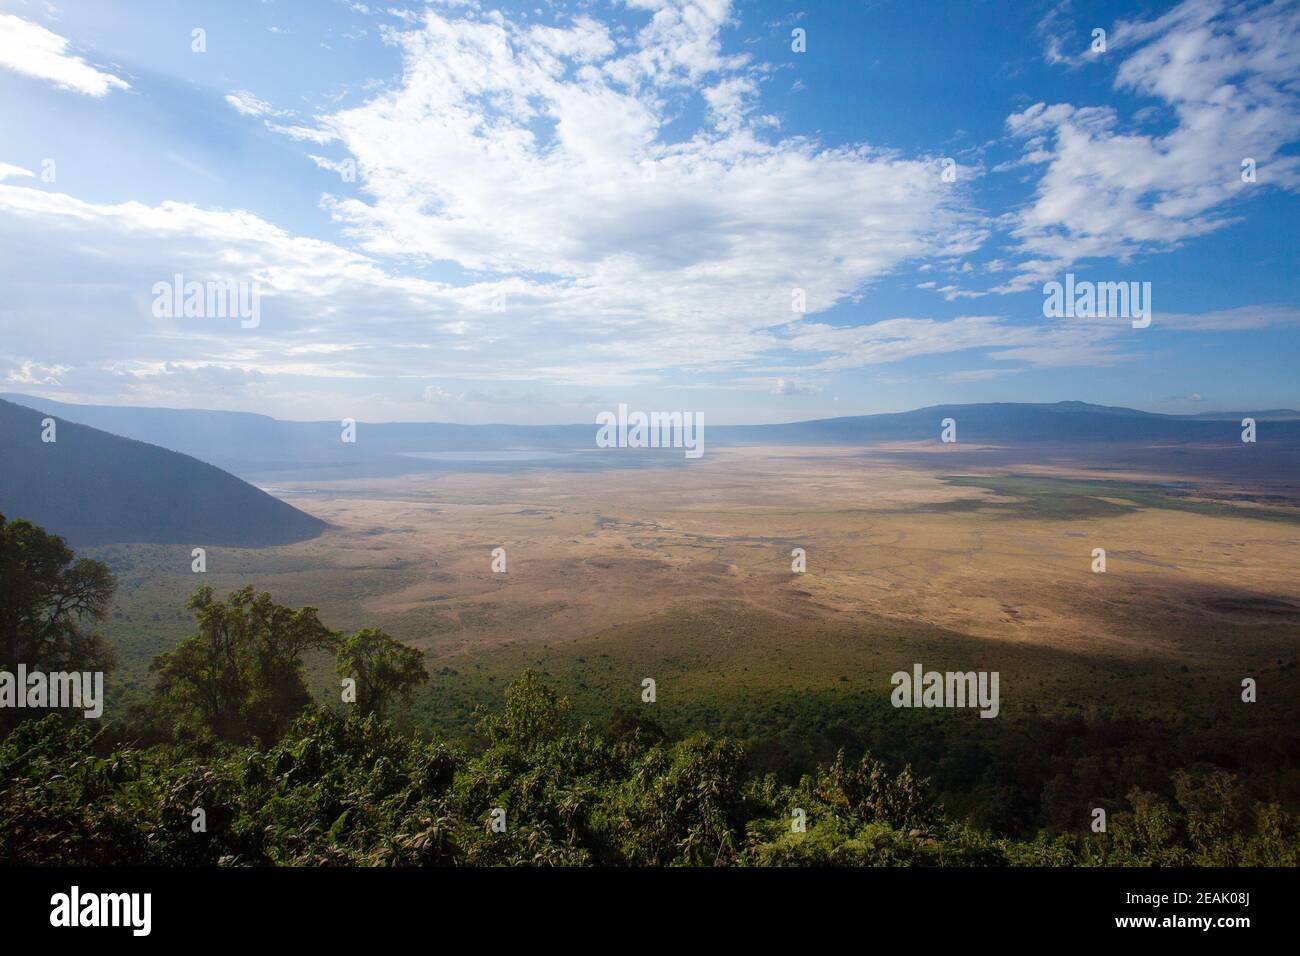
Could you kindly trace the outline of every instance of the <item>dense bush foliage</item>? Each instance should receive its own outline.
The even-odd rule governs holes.
[[[1091,865],[1300,864],[1297,820],[1271,805],[1244,806],[1228,774],[1181,775],[1174,803],[1134,791],[1130,810],[1113,814],[1106,833],[1045,834],[1030,842],[1000,839],[947,819],[909,768],[894,774],[868,755],[854,762],[841,755],[791,787],[747,772],[744,752],[734,742],[702,736],[666,741],[645,720],[602,732],[573,723],[563,700],[531,672],[510,687],[503,711],[484,715],[480,726],[488,745],[478,754],[401,733],[377,716],[309,707],[268,747],[224,744],[203,755],[176,745],[99,748],[87,727],[56,715],[22,723],[0,744],[0,859],[9,864],[370,865]],[[490,821],[494,808],[505,810],[504,832],[494,832]],[[806,813],[806,832],[793,832],[794,808]]]

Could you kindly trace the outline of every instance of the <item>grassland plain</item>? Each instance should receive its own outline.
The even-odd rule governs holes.
[[[191,572],[189,547],[117,546],[88,550],[114,567],[121,585],[108,632],[123,656],[115,690],[125,700],[148,686],[148,661],[190,632],[184,601],[200,580],[222,592],[250,582],[292,605],[314,604],[331,628],[378,626],[426,652],[433,679],[416,699],[408,720],[455,738],[472,734],[475,711],[527,666],[540,670],[572,697],[579,714],[597,721],[649,716],[672,732],[706,729],[745,739],[758,763],[787,776],[845,746],[912,763],[935,777],[949,804],[1006,830],[1045,811],[989,804],[1002,776],[1024,772],[1048,785],[1072,747],[1098,760],[1094,784],[1114,799],[1157,776],[1162,758],[1134,756],[1147,748],[1216,766],[1296,764],[1295,702],[1300,700],[1300,530],[1293,498],[1224,481],[1191,482],[1135,471],[1097,481],[1065,466],[1003,467],[984,474],[953,474],[940,454],[928,468],[880,449],[720,449],[688,467],[578,472],[540,466],[486,475],[411,476],[282,487],[284,497],[332,525],[322,538],[292,546],[254,550],[209,548],[206,576]],[[982,721],[972,712],[896,710],[889,705],[890,675],[919,662],[932,669],[1000,671],[1002,716]],[[337,693],[332,667],[323,659],[310,662],[314,690],[326,701]],[[1288,803],[1300,798],[1294,772],[1286,770],[1263,783]],[[1241,704],[1240,681],[1250,675],[1261,683],[1259,704]],[[506,548],[507,572],[491,571],[491,549]],[[807,573],[791,572],[791,550],[807,551]],[[655,704],[640,701],[645,676],[658,682]],[[1092,550],[1107,550],[1107,573],[1092,573]],[[1039,760],[1032,770],[1004,765]]]

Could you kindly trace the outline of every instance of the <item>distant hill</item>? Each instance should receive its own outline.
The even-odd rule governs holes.
[[[16,403],[47,410],[66,419],[192,455],[234,473],[261,480],[310,476],[315,479],[460,469],[455,463],[422,460],[408,456],[432,453],[519,450],[594,452],[595,424],[537,426],[428,423],[358,423],[356,444],[342,443],[338,421],[292,422],[249,413],[114,406],[72,405],[20,395],[4,395]],[[1251,416],[1261,423],[1259,443],[1300,443],[1300,412],[1282,409],[1256,412],[1215,412],[1202,415],[1170,415],[1078,402],[1046,404],[1002,403],[934,406],[911,411],[765,425],[723,426],[706,421],[706,448],[733,445],[864,445],[881,442],[935,442],[944,417],[957,420],[959,441],[1007,445],[1030,443],[1217,444],[1239,440],[1241,418]],[[575,466],[596,456],[574,456]]]
[[[57,441],[48,444],[41,440],[43,412],[0,400],[0,512],[10,519],[26,518],[80,546],[117,542],[136,542],[224,546],[263,546],[289,543],[317,536],[327,525],[216,467],[189,456],[75,423],[51,408],[57,424]]]
[[[1254,418],[1257,422],[1264,421],[1279,421],[1300,419],[1300,412],[1292,409],[1266,409],[1257,411],[1242,412],[1222,411],[1206,412],[1182,417],[1200,420],[1228,420],[1240,422],[1242,418],[1249,417]]]
[[[959,440],[1008,444],[1029,442],[1184,443],[1215,442],[1240,435],[1240,419],[1249,415],[1259,422],[1272,422],[1264,437],[1295,441],[1300,438],[1300,413],[1275,410],[1267,413],[1218,413],[1215,417],[1168,415],[1080,402],[1061,402],[1052,404],[1000,403],[934,406],[906,412],[829,419],[778,425],[740,426],[710,430],[709,439],[748,444],[793,443],[827,443],[834,444],[937,440],[942,419],[951,418],[957,422]]]
[[[339,421],[293,422],[250,413],[127,406],[76,405],[16,394],[0,394],[0,399],[43,410],[72,421],[188,454],[242,476],[265,475],[287,467],[317,466],[318,472],[336,465],[352,474],[368,465],[389,465],[410,470],[416,467],[414,460],[398,458],[401,453],[449,451],[495,451],[505,449],[591,449],[594,442],[595,424],[547,426],[467,425],[440,423],[360,423],[356,444],[343,443]]]

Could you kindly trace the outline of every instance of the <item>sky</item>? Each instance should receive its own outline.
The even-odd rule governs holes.
[[[581,423],[613,407],[701,412],[710,424],[790,421],[964,402],[1074,400],[1176,413],[1300,406],[1300,4],[1193,0],[1177,3],[651,0],[572,2],[233,0],[224,3],[0,0],[0,389],[73,402],[253,411],[295,420]],[[1151,291],[1149,325],[1121,316],[1046,316],[1044,287],[1069,275],[1081,283],[1126,282]],[[257,321],[159,306],[174,278],[256,291]]]

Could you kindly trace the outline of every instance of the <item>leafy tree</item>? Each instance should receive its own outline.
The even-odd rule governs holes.
[[[479,731],[494,743],[509,742],[526,750],[561,736],[572,727],[571,703],[544,683],[536,672],[529,669],[506,689],[506,708],[502,714],[485,714],[479,722]]]
[[[53,671],[108,671],[116,661],[111,648],[98,632],[85,632],[84,626],[104,619],[117,583],[106,564],[87,558],[76,559],[61,537],[50,534],[26,520],[8,521],[0,514],[0,665],[8,669],[22,663],[32,670]],[[15,714],[30,715],[21,710],[0,714],[0,720],[16,720]]]
[[[854,766],[846,760],[844,752],[840,751],[830,766],[820,770],[806,781],[807,803],[821,807],[853,829],[880,821],[898,829],[922,829],[934,822],[939,814],[928,795],[928,782],[918,779],[908,766],[892,778],[884,766],[867,753]]]
[[[744,779],[744,751],[736,742],[699,735],[667,747],[654,746],[634,769],[623,790],[621,831],[624,835],[624,851],[634,859],[654,865],[681,863],[693,865],[725,865],[736,861],[747,806],[742,794]]]
[[[336,658],[337,670],[340,677],[355,679],[357,684],[357,704],[362,714],[385,718],[389,702],[397,695],[408,702],[413,688],[429,678],[420,652],[399,642],[380,629],[365,628],[344,639],[338,647]]]
[[[278,740],[285,727],[311,701],[302,676],[301,654],[310,649],[332,648],[337,638],[319,620],[313,606],[296,610],[274,603],[269,592],[255,593],[251,585],[231,593],[224,603],[214,599],[211,587],[202,586],[192,596],[187,606],[196,614],[198,632],[155,659],[151,669],[159,675],[154,695],[161,711],[171,719],[178,737],[245,743],[255,738],[268,743]]]

